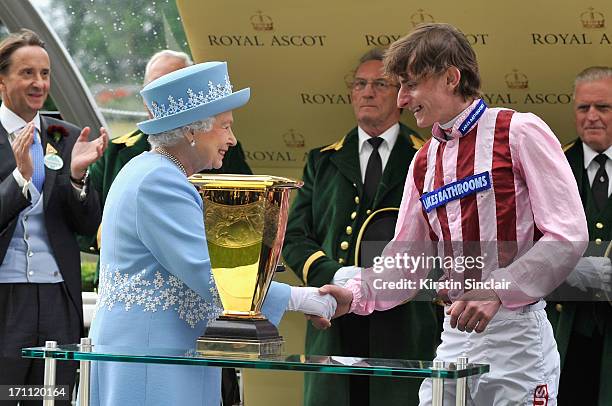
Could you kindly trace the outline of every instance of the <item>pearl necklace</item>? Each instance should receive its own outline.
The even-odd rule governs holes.
[[[160,154],[168,159],[173,163],[187,176],[186,170],[185,169],[183,165],[178,159],[163,148],[161,147],[155,147],[154,151]]]

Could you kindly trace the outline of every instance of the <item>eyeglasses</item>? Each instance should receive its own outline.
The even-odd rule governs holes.
[[[373,89],[377,91],[384,91],[390,88],[399,88],[399,86],[388,82],[382,79],[371,80],[359,79],[355,79],[352,84],[352,90],[358,91],[362,91],[366,88],[368,84],[371,84]]]

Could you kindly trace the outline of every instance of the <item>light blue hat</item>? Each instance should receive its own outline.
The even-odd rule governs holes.
[[[153,115],[152,119],[138,123],[138,128],[146,134],[155,134],[178,128],[209,117],[238,108],[246,104],[250,96],[250,88],[246,88],[236,92],[232,92],[232,86],[229,80],[226,62],[207,62],[188,67],[172,72],[157,79],[146,85],[140,92],[148,108]]]

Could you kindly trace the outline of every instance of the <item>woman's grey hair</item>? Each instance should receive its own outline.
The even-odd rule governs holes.
[[[185,135],[192,131],[199,132],[210,132],[215,121],[215,117],[210,117],[205,119],[171,130],[155,134],[150,134],[148,137],[148,141],[152,148],[161,147],[170,147],[178,144],[181,140],[185,140]]]

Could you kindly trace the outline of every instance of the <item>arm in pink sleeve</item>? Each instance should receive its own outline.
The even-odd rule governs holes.
[[[549,127],[538,117],[530,113],[514,113],[510,129],[510,140],[514,170],[523,182],[516,183],[517,193],[527,191],[535,225],[544,235],[525,254],[506,267],[495,270],[490,276],[495,280],[506,280],[511,282],[512,289],[495,290],[505,307],[516,308],[533,302],[547,295],[563,282],[574,267],[584,251],[588,242],[588,234],[586,220],[575,180],[557,139]],[[529,210],[527,206],[516,210]]]

